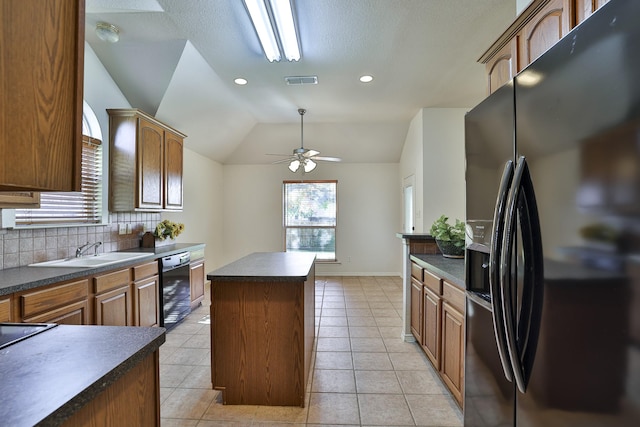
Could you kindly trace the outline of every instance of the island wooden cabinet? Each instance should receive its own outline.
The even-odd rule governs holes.
[[[412,261],[411,265],[412,277],[412,303],[411,307],[412,331],[416,339],[459,405],[463,407],[464,367],[464,332],[465,294],[462,289],[433,274]],[[414,287],[416,293],[420,288],[421,303],[419,307],[415,304],[421,322],[420,333],[416,334],[413,327],[414,320]],[[416,279],[418,270],[422,270],[422,283]]]
[[[12,309],[12,295],[0,296],[0,322],[13,322]]]
[[[185,135],[173,129],[138,109],[109,109],[110,125],[110,178],[109,209],[114,212],[137,211],[183,210],[183,144]]]
[[[82,125],[85,15],[84,0],[3,0],[0,10],[0,78],[2,89],[0,93],[0,191],[79,191],[81,174]]]
[[[98,325],[121,326],[132,326],[132,312],[133,306],[132,302],[131,279],[131,274],[130,269],[124,269],[93,277],[94,307],[94,323]]]
[[[16,311],[21,322],[32,323],[53,323],[75,325],[84,325],[89,324],[88,305],[88,278],[56,284],[32,290],[15,293],[14,304],[18,305]]]

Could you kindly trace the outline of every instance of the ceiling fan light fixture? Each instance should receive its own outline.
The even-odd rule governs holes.
[[[305,173],[308,173],[312,171],[316,168],[317,164],[312,160],[311,159],[307,159],[304,163],[304,169]]]
[[[97,37],[103,41],[111,43],[115,43],[119,41],[119,29],[117,26],[104,22],[97,22],[95,30]]]
[[[300,166],[300,161],[296,159],[291,161],[288,167],[290,171],[296,173]]]

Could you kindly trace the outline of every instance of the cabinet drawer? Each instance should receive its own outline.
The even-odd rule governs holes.
[[[131,278],[130,269],[124,269],[126,270],[121,270],[95,277],[94,277],[93,281],[94,287],[94,293],[99,294],[106,291],[125,285],[129,285]]]
[[[447,300],[451,306],[463,313],[465,312],[465,294],[463,290],[456,286],[447,282],[448,281],[443,281],[443,299]]]
[[[411,262],[411,276],[421,282],[423,281],[423,269],[414,262]]]
[[[26,293],[20,296],[21,309],[22,309],[21,317],[24,318],[32,316],[38,313],[52,309],[82,299],[86,299],[88,295],[88,279],[55,286],[49,288]]]
[[[133,267],[133,271],[134,281],[136,281],[148,277],[158,274],[158,261],[153,261],[148,263]]]
[[[424,278],[423,282],[431,291],[438,295],[442,295],[442,279],[434,275],[428,271],[424,269]]]

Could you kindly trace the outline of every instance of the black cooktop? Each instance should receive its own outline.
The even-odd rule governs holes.
[[[54,324],[33,323],[0,323],[0,349],[8,346],[54,327],[58,325]]]

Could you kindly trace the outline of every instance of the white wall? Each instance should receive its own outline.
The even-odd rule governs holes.
[[[218,163],[185,148],[184,152],[183,197],[184,208],[182,212],[171,213],[167,212],[162,214],[162,218],[185,224],[185,230],[176,240],[180,243],[205,243],[205,268],[207,273],[223,265],[222,220],[223,205],[221,201],[223,196],[223,167]]]
[[[531,2],[533,0],[516,0],[516,15],[520,14]]]
[[[470,109],[462,108],[424,108],[422,112],[423,136],[423,166],[424,170],[423,183],[423,231],[428,232],[433,222],[443,214],[448,215],[452,224],[456,218],[465,221],[465,162],[464,139],[464,115]]]
[[[423,210],[423,164],[422,160],[423,156],[423,120],[422,109],[420,112],[412,119],[403,148],[400,161],[400,178],[401,180],[400,189],[404,180],[412,176],[414,177],[414,198],[413,202],[414,206],[414,233],[424,233],[422,220]],[[403,208],[401,204],[400,208],[402,213]]]
[[[317,265],[317,275],[401,275],[401,240],[395,237],[401,226],[401,192],[398,186],[399,164],[335,164],[320,162],[317,169],[304,177],[311,180],[338,179],[338,225],[336,247],[338,263]],[[282,251],[284,247],[282,223],[282,180],[299,179],[300,175],[291,173],[285,165],[224,165],[223,230],[224,264],[253,252],[270,251]]]

